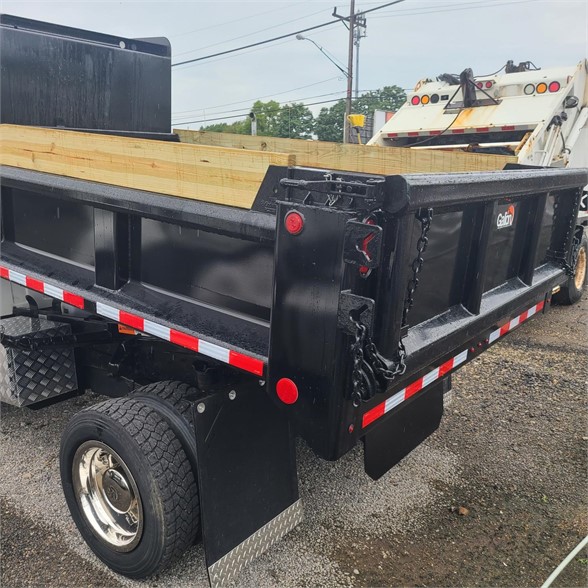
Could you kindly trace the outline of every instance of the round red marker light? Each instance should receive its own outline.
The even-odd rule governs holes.
[[[304,218],[299,212],[295,211],[291,211],[286,214],[284,221],[285,227],[288,232],[293,235],[297,235],[301,233],[304,227]]]
[[[560,90],[560,83],[556,81],[554,81],[550,83],[548,88],[549,90],[549,92],[556,92]]]
[[[276,390],[278,397],[283,403],[287,404],[291,404],[295,403],[298,399],[298,389],[295,383],[291,379],[287,378],[282,378],[277,382],[276,386]]]
[[[491,81],[486,81],[485,84],[485,88],[488,89],[492,88],[493,84],[493,82]]]
[[[414,105],[418,105],[420,102],[420,97],[415,95],[411,99],[411,104]]]

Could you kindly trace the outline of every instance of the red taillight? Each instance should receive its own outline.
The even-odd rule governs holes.
[[[554,81],[549,84],[549,92],[556,92],[560,90],[560,83],[556,81]]]
[[[365,254],[368,259],[371,259],[368,253],[368,248],[369,244],[377,234],[371,233],[363,239],[361,247],[361,251]],[[368,266],[359,266],[359,272],[362,277],[366,277],[370,274],[371,270]],[[376,224],[375,220],[371,218],[367,218],[363,223],[370,225],[374,225]]]
[[[284,221],[285,227],[288,232],[292,235],[297,235],[301,233],[304,227],[304,218],[299,212],[295,211],[291,211],[286,214]]]
[[[418,105],[420,102],[420,97],[415,95],[411,99],[411,104],[414,105]]]
[[[287,404],[291,404],[295,403],[298,399],[298,389],[295,383],[291,379],[287,378],[283,378],[277,381],[276,388],[276,392],[278,397],[283,403]]]
[[[488,89],[492,88],[493,84],[493,82],[491,81],[486,81],[485,84],[485,88]]]
[[[483,87],[483,83],[481,82],[476,82],[476,86],[478,89],[482,89]]]

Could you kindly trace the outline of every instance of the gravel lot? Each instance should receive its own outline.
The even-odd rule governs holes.
[[[306,511],[306,521],[255,563],[239,578],[239,586],[538,586],[573,547],[588,533],[588,510],[586,456],[588,295],[575,307],[553,308],[548,315],[528,322],[454,376],[453,403],[447,408],[441,429],[376,484],[364,474],[360,447],[334,464],[319,460],[302,442],[298,444],[300,488]],[[196,546],[172,568],[147,582],[135,582],[114,575],[89,552],[70,520],[60,487],[57,458],[60,432],[72,414],[101,398],[89,394],[36,412],[2,406],[0,444],[0,499],[2,515],[2,586],[129,586],[133,588],[207,586],[202,547]],[[587,586],[588,555],[582,552],[556,581],[555,586]]]

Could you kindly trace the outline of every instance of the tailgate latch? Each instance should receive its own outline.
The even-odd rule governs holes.
[[[346,263],[357,265],[368,270],[370,270],[378,266],[380,262],[383,230],[379,225],[350,220],[346,224],[345,228],[344,249],[343,256]]]

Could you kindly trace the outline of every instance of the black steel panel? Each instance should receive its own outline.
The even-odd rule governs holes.
[[[347,349],[342,348],[346,338],[338,328],[338,310],[340,293],[344,283],[343,247],[345,226],[350,214],[332,209],[279,202],[278,206],[275,286],[270,337],[270,361],[268,375],[268,394],[278,402],[275,384],[282,378],[292,379],[299,389],[299,398],[294,404],[282,406],[296,428],[319,454],[333,460],[337,446],[338,426],[342,419],[341,411],[344,403],[348,382],[346,367]],[[304,229],[299,235],[291,235],[284,229],[284,217],[290,210],[296,210],[304,216]]]
[[[535,261],[535,268],[546,262],[547,252],[550,246],[554,214],[555,195],[551,192],[547,197],[545,208],[541,224],[541,228]]]
[[[190,226],[209,229],[216,233],[237,236],[241,239],[256,242],[264,241],[273,243],[275,234],[275,216],[243,209],[213,204],[192,199],[176,197],[93,182],[5,166],[0,166],[0,174],[3,186],[14,187],[53,196],[66,201],[78,202],[122,213],[132,213],[143,217]]]
[[[407,201],[411,210],[431,206],[447,206],[467,202],[472,203],[493,200],[500,196],[509,197],[538,194],[556,190],[575,189],[588,183],[588,170],[581,168],[559,169],[550,168],[538,170],[514,170],[487,172],[440,174],[423,174],[392,176],[388,178],[390,188],[385,207],[392,212],[399,210],[397,204]]]
[[[12,190],[13,233],[15,242],[20,245],[31,248],[41,253],[55,256],[87,268],[94,268],[94,210],[91,206],[78,202],[66,202],[45,195],[23,190]]]
[[[228,397],[229,390],[196,400],[205,408],[203,412],[194,411],[203,538],[209,567],[297,500],[298,496],[296,464],[293,440],[286,416],[280,413],[256,384],[241,383],[236,386],[234,401]]]
[[[97,208],[94,211],[94,232],[96,267],[96,284],[109,289],[119,289],[129,278],[129,216]]]
[[[0,96],[2,106],[0,117],[2,123],[39,126],[118,130],[169,133],[171,128],[171,49],[166,39],[136,40],[102,34],[4,15],[1,19],[0,61],[2,81]]]
[[[141,233],[141,280],[169,292],[179,294],[234,311],[250,314],[264,320],[269,320],[272,295],[273,265],[273,246],[245,241],[232,237],[143,218]]]
[[[443,312],[448,308],[461,301],[461,293],[454,290],[454,275],[458,268],[458,256],[464,256],[464,250],[459,250],[460,239],[461,235],[463,211],[455,211],[435,214],[428,236],[429,242],[426,251],[423,256],[424,260],[423,270],[419,275],[418,294],[415,298],[415,302],[408,316],[410,325],[414,325]],[[416,256],[417,241],[421,234],[421,223],[414,218],[410,250]]]
[[[484,282],[484,291],[490,290],[518,274],[518,267],[516,263],[521,252],[514,247],[516,233],[522,225],[521,222],[522,206],[520,202],[502,202],[495,204],[489,238],[487,256],[486,270]],[[506,220],[512,218],[512,221]],[[507,223],[502,225],[499,223]]]

